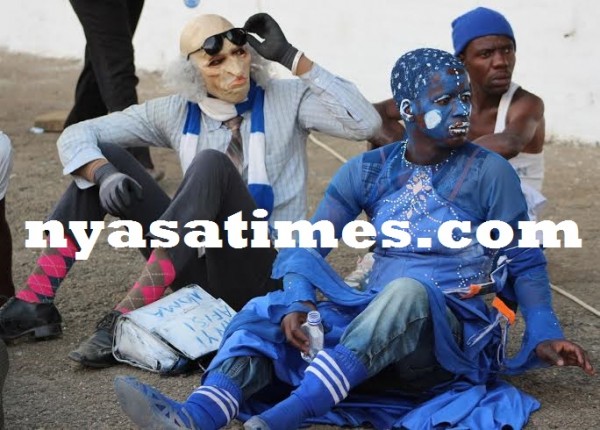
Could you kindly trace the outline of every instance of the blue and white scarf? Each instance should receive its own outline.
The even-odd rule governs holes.
[[[234,106],[238,116],[251,109],[251,130],[248,153],[244,152],[244,159],[248,159],[248,189],[258,207],[266,210],[271,215],[274,204],[274,194],[267,174],[265,161],[266,155],[266,149],[264,119],[264,90],[252,80],[247,100]],[[198,138],[201,128],[201,118],[202,112],[199,105],[192,102],[187,102],[187,115],[180,143],[180,158],[184,172],[186,171],[198,150]]]

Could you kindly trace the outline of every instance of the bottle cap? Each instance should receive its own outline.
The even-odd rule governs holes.
[[[310,311],[307,316],[307,322],[314,325],[319,324],[321,321],[321,317],[319,312],[317,311]]]

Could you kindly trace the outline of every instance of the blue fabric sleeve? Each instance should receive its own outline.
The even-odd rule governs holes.
[[[530,368],[540,366],[541,362],[535,355],[535,347],[544,340],[565,338],[552,306],[550,285],[545,256],[540,248],[517,248],[520,235],[517,222],[528,220],[526,202],[521,190],[519,178],[510,164],[495,154],[487,159],[481,178],[481,192],[487,207],[487,219],[504,221],[513,227],[514,237],[512,242],[504,251],[509,262],[507,266],[509,283],[513,285],[513,290],[520,310],[525,322],[525,330],[520,351],[506,362],[508,373],[519,373]]]
[[[336,239],[340,238],[345,225],[356,218],[363,208],[360,200],[364,194],[362,190],[361,174],[362,156],[354,158],[340,168],[330,183],[310,222],[314,223],[324,220],[333,223]],[[316,297],[314,287],[303,275],[288,272],[283,275],[284,290],[291,303],[299,301],[307,301],[316,302]],[[295,248],[285,248],[280,251],[273,270],[274,274],[280,272],[278,264],[282,261],[292,257],[299,250]],[[324,258],[332,249],[321,247],[319,231],[314,234],[318,244],[316,249]]]
[[[346,224],[354,220],[361,212],[364,206],[363,198],[367,194],[363,191],[362,174],[362,155],[354,158],[341,167],[333,178],[326,190],[323,198],[317,207],[310,221],[314,224],[325,219],[333,225],[336,239],[339,239]],[[322,256],[326,256],[332,249],[321,247],[319,242],[317,250]]]
[[[507,374],[520,373],[528,369],[544,365],[535,354],[535,348],[542,341],[554,339],[563,339],[564,335],[557,317],[553,311],[550,284],[546,267],[546,260],[540,248],[514,248],[507,250],[509,277],[514,283],[514,291],[520,310],[525,322],[525,329],[520,351],[513,357],[506,362]]]
[[[508,223],[516,232],[518,225],[518,221],[524,221],[528,220],[527,209],[527,205],[521,189],[520,180],[514,169],[505,159],[494,153],[490,153],[486,158],[481,170],[479,181],[479,193],[480,201],[484,203],[486,213],[484,215],[486,220],[498,220]]]
[[[308,301],[316,304],[316,295],[314,287],[311,284],[304,276],[296,273],[287,273],[283,279],[283,286],[287,300],[290,303]]]

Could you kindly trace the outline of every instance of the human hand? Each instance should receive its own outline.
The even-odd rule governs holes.
[[[310,343],[309,339],[301,328],[302,324],[306,323],[307,317],[307,312],[296,311],[298,312],[292,312],[288,314],[282,319],[281,328],[286,337],[287,341],[302,352],[308,354]],[[302,302],[308,307],[315,311],[316,308],[312,302]]]
[[[293,62],[298,50],[289,43],[286,38],[277,22],[269,15],[265,13],[259,13],[250,17],[244,25],[244,29],[250,33],[254,33],[264,39],[262,43],[252,35],[248,34],[247,38],[250,45],[263,57],[269,60],[276,61],[292,71]]]
[[[594,375],[595,371],[590,361],[588,354],[583,348],[576,344],[567,340],[546,340],[538,344],[535,349],[536,355],[542,360],[551,365],[561,366],[576,366],[581,367],[583,371],[589,375]]]
[[[94,174],[94,181],[99,187],[99,196],[102,207],[110,214],[116,216],[122,216],[131,205],[134,197],[141,200],[143,194],[141,185],[131,177],[118,171],[114,165],[107,163],[97,168]]]
[[[301,325],[307,320],[307,313],[303,312],[293,312],[286,315],[281,322],[281,328],[284,333],[287,340],[290,344],[302,352],[307,353],[309,352],[309,339],[301,328]]]

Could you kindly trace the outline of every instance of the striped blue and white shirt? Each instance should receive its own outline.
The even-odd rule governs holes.
[[[270,221],[304,219],[307,215],[306,189],[308,169],[307,162],[306,141],[309,131],[314,130],[346,139],[363,140],[372,136],[381,125],[381,119],[369,101],[364,98],[354,84],[332,74],[314,63],[311,70],[298,79],[277,79],[269,81],[265,89],[264,115],[267,154],[265,162],[275,198],[274,209]],[[148,101],[102,117],[82,122],[68,127],[59,138],[57,144],[64,175],[70,174],[90,161],[103,157],[98,147],[98,143],[112,143],[124,146],[151,146],[171,148],[178,152],[182,166],[188,166],[196,153],[205,149],[214,149],[225,152],[231,138],[231,132],[224,124],[203,114],[198,144],[193,152],[179,146],[187,112],[186,101],[182,96],[173,95]],[[245,154],[247,153],[250,133],[250,111],[244,113],[241,128]],[[75,182],[82,189],[92,187],[93,183],[75,175]],[[243,176],[247,180],[247,156]]]

